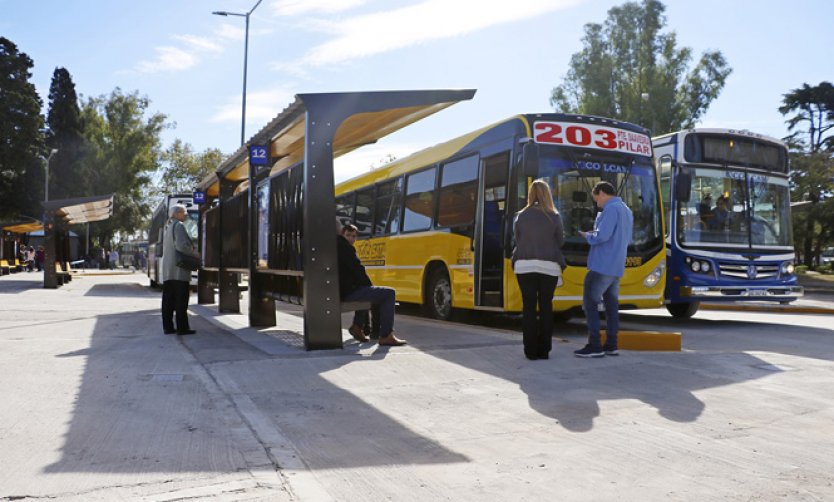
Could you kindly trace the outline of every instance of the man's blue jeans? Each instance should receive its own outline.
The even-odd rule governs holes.
[[[379,311],[379,319],[374,320],[379,326],[379,337],[385,337],[392,333],[393,329],[393,325],[395,304],[395,292],[394,288],[375,286],[361,287],[346,296],[342,301],[359,302],[371,302],[374,306],[374,314]]]
[[[598,305],[602,301],[606,314],[606,346],[616,348],[618,340],[619,318],[618,311],[619,277],[601,274],[590,270],[584,279],[583,304],[589,336],[588,344],[594,349],[602,349],[600,330],[600,319]]]

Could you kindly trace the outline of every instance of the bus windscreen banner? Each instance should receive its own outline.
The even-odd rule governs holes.
[[[569,122],[537,121],[534,125],[534,139],[536,143],[558,145],[570,147],[593,149],[611,152],[619,152],[652,157],[651,141],[648,135],[610,126]]]

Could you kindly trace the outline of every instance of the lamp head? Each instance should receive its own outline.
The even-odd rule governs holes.
[[[215,15],[224,16],[228,16],[228,12],[224,11],[213,11],[212,14]]]

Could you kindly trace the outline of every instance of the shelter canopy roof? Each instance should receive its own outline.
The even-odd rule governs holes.
[[[69,199],[52,200],[44,202],[44,208],[47,213],[54,213],[56,219],[60,219],[66,224],[80,224],[104,220],[109,218],[113,213],[113,194]]]
[[[24,218],[16,221],[0,223],[0,230],[8,232],[20,234],[43,230],[43,222],[33,218],[27,217],[22,217]]]
[[[337,129],[332,146],[333,158],[343,155],[362,146],[374,143],[381,138],[406,126],[463,100],[471,99],[476,90],[427,90],[423,91],[387,91],[350,93],[299,94],[293,102],[248,141],[247,145],[264,145],[268,147],[272,161],[271,175],[304,160],[305,139],[307,114],[307,103],[316,100],[338,99],[349,100],[355,95],[374,95],[380,100],[394,103],[398,101],[403,104],[371,112],[359,113],[349,116]],[[219,165],[216,173],[225,180],[237,182],[249,179],[248,147],[244,145]],[[219,194],[219,179],[213,175],[207,177],[197,187],[212,197]],[[424,98],[431,95],[430,101]]]

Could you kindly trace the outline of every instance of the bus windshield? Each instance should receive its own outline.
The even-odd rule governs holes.
[[[187,218],[182,222],[186,230],[194,243],[195,243],[198,235],[199,211],[187,211]]]
[[[592,187],[600,181],[608,181],[616,187],[618,194],[632,211],[634,218],[634,230],[629,252],[640,254],[650,252],[661,245],[662,231],[659,197],[654,169],[649,157],[584,153],[577,155],[570,151],[562,149],[542,148],[539,160],[539,175],[554,188],[555,202],[563,220],[566,238],[565,249],[569,251],[587,251],[587,243],[577,232],[592,230],[598,210],[591,196]]]
[[[692,179],[690,202],[680,202],[677,214],[678,241],[686,245],[711,244],[734,247],[792,247],[792,234],[790,226],[790,198],[788,182],[785,178],[698,167]]]

